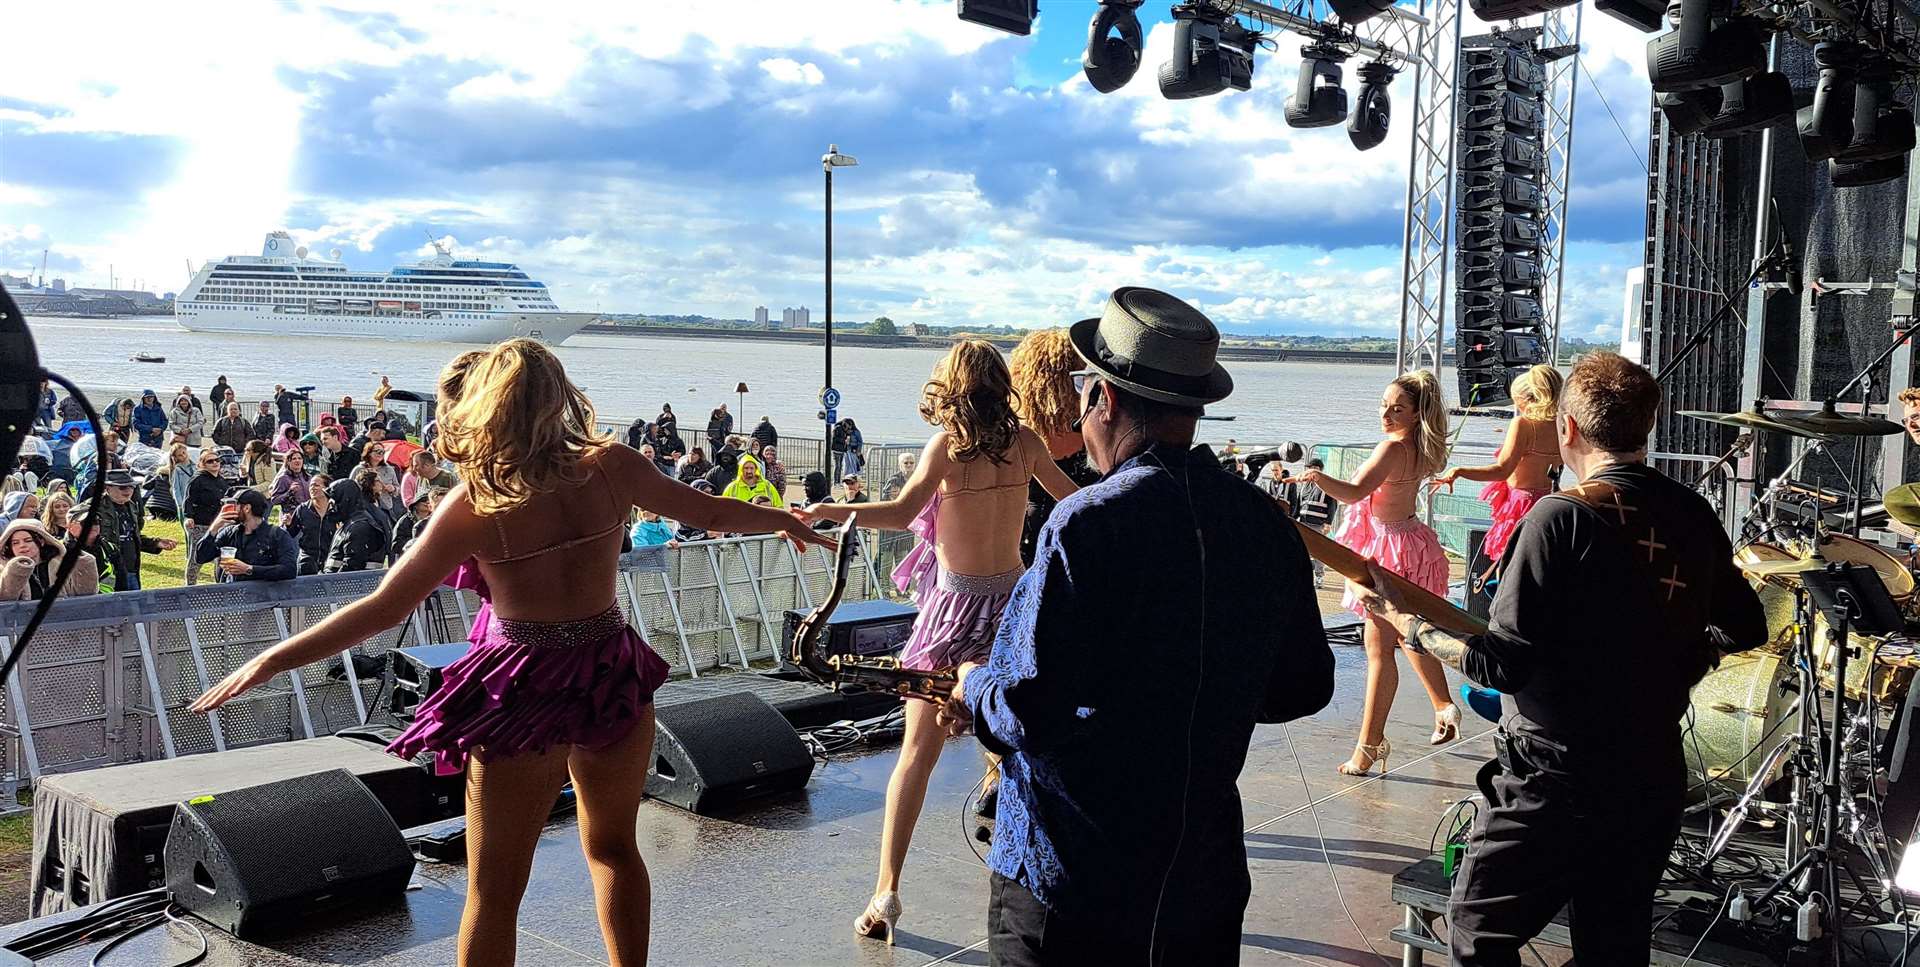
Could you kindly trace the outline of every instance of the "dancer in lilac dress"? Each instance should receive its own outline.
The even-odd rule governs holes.
[[[924,420],[941,428],[926,446],[912,477],[895,499],[855,505],[813,504],[804,516],[841,521],[857,510],[860,525],[914,532],[921,540],[893,573],[898,586],[911,589],[919,614],[899,660],[916,670],[940,670],[983,659],[990,650],[1001,612],[1022,572],[1019,545],[1030,478],[1061,500],[1078,489],[1049,458],[1045,444],[1033,430],[1021,426],[1014,412],[1010,372],[996,347],[982,340],[956,343],[927,382],[919,410]],[[858,935],[892,942],[900,913],[899,882],[914,826],[923,806],[928,781],[947,735],[931,702],[909,701],[901,756],[889,781],[878,874],[873,898],[853,926]]]
[[[619,610],[615,593],[620,537],[632,506],[643,506],[686,523],[729,532],[781,532],[798,545],[831,543],[793,516],[771,508],[706,496],[662,476],[649,460],[599,434],[591,406],[546,347],[524,338],[461,357],[443,374],[438,446],[462,478],[376,591],[251,660],[194,702],[194,711],[210,711],[283,672],[329,657],[401,622],[444,581],[474,587],[485,602],[467,655],[447,668],[444,683],[419,711],[416,722],[392,746],[401,755],[431,752],[440,771],[467,773],[468,888],[457,945],[461,967],[513,963],[517,913],[541,830],[558,791],[571,778],[608,961],[623,967],[647,962],[651,883],[634,832],[654,735],[652,696],[668,669]]]

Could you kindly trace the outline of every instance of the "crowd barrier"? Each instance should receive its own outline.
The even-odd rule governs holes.
[[[242,582],[59,599],[0,697],[0,812],[19,809],[19,787],[44,775],[325,735],[363,723],[385,697],[379,679],[348,681],[352,655],[382,657],[392,648],[466,640],[478,602],[472,594],[443,587],[401,622],[340,654],[285,674],[205,717],[185,709],[194,697],[266,648],[375,590],[381,571],[304,576],[282,582]],[[777,654],[785,611],[812,607],[828,588],[831,559],[821,548],[801,553],[780,537],[752,536],[637,549],[621,558],[615,589],[620,608],[680,677],[767,661]],[[867,532],[848,579],[847,601],[881,595],[891,587],[876,578],[903,547]],[[9,652],[35,604],[0,603],[0,652]]]

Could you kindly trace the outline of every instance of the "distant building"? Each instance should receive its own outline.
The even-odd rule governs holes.
[[[768,329],[775,328],[769,324],[770,320],[768,308],[764,306],[757,306],[754,311],[754,319],[755,327],[761,329]]]
[[[782,310],[782,329],[801,329],[810,328],[810,311],[804,306],[796,309],[790,307]]]
[[[931,335],[931,331],[927,325],[920,323],[910,323],[905,326],[906,334],[917,337],[925,337]]]

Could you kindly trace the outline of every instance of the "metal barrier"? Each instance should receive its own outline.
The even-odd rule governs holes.
[[[330,734],[366,721],[382,696],[379,679],[351,680],[352,655],[382,657],[393,648],[466,639],[478,602],[472,594],[442,587],[403,621],[332,657],[280,675],[214,713],[202,717],[185,710],[192,699],[266,648],[375,590],[383,575],[374,571],[302,577],[280,582],[243,582],[60,599],[0,697],[0,812],[19,809],[18,787],[44,775]],[[811,607],[828,587],[831,557],[819,548],[801,554],[782,538],[762,535],[637,549],[620,559],[615,591],[622,612],[679,675],[692,676],[720,667],[738,668],[777,656],[785,610]],[[873,579],[873,532],[865,532],[847,591],[848,601],[878,595],[892,586]],[[0,603],[0,651],[8,650],[34,610],[34,602]]]

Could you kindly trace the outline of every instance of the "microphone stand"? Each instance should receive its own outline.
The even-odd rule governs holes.
[[[1847,382],[1824,401],[1825,409],[1832,412],[1839,400],[1857,386],[1860,390],[1861,416],[1870,416],[1874,392],[1874,374],[1889,361],[1892,355],[1911,339],[1917,328],[1912,318],[1907,318],[1908,325],[1895,331],[1895,340]],[[1867,462],[1865,437],[1855,438],[1855,479],[1853,483],[1852,519],[1849,525],[1849,535],[1857,537],[1862,527]]]
[[[1735,305],[1734,296],[1727,294],[1721,306],[1706,323],[1694,331],[1672,359],[1667,362],[1656,376],[1656,382],[1664,384],[1694,352],[1714,334]],[[1791,272],[1791,248],[1783,237],[1768,253],[1756,262],[1747,279],[1739,288],[1743,290],[1749,288],[1772,269],[1781,268]]]

